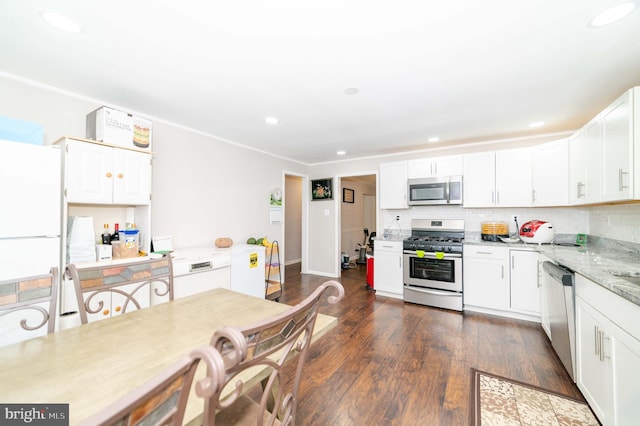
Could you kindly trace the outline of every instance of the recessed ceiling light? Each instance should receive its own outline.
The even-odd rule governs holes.
[[[279,120],[275,117],[269,117],[265,118],[265,123],[269,125],[274,126],[278,124]]]
[[[54,27],[62,31],[70,33],[80,33],[82,29],[79,24],[74,21],[68,17],[59,13],[45,10],[40,12],[42,18]]]
[[[342,155],[346,155],[346,151],[342,150],[339,151],[338,150],[336,154],[342,156]]]
[[[345,94],[351,96],[356,95],[359,93],[359,89],[354,87],[349,87],[351,88],[346,88],[344,91]]]
[[[544,126],[545,123],[543,121],[539,121],[537,122],[533,122],[529,124],[529,127],[532,128],[538,128]]]
[[[638,6],[637,1],[627,1],[609,8],[603,11],[598,14],[590,21],[589,26],[597,28],[613,23],[623,18],[628,15]]]
[[[439,137],[430,137],[428,140],[428,142],[438,142],[440,140]]]

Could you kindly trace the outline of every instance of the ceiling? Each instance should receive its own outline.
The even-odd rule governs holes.
[[[426,149],[430,147],[577,130],[627,88],[640,84],[640,7],[618,23],[593,29],[587,24],[596,13],[623,0],[452,1],[402,0],[334,0],[312,1],[288,0],[179,0],[113,0],[106,2],[86,0],[0,0],[0,73],[31,80],[155,119],[177,124],[218,138],[308,164]],[[74,19],[83,29],[79,34],[64,33],[48,25],[40,16],[40,10],[58,11]],[[265,124],[265,117],[278,117],[278,125]],[[531,129],[530,122],[545,121],[544,127]],[[345,89],[358,89],[355,95],[346,94]],[[440,137],[440,142],[427,142],[432,137]]]

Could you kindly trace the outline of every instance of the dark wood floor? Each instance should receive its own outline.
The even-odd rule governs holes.
[[[365,287],[365,265],[359,265],[356,269],[345,270],[340,281],[345,289],[345,298],[337,305],[322,304],[321,313],[338,317],[338,325],[312,346],[300,390],[297,423],[302,425],[468,425],[470,412],[470,369],[474,368],[531,384],[582,400],[582,396],[556,356],[539,324],[474,313],[460,313],[404,303],[392,298],[379,297]],[[299,264],[287,267],[285,289],[280,301],[289,304],[295,304],[313,291],[326,277],[300,274]]]

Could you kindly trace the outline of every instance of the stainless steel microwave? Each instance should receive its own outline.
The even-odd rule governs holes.
[[[454,176],[437,177],[414,179],[408,179],[408,205],[458,205],[462,204],[462,176],[458,175]]]

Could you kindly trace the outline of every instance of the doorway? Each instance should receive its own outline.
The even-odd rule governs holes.
[[[350,261],[360,260],[360,252],[362,248],[368,249],[368,243],[371,233],[376,231],[377,215],[376,178],[375,174],[341,177],[341,193],[348,196],[342,199],[340,211],[340,248],[342,253],[346,253]]]

